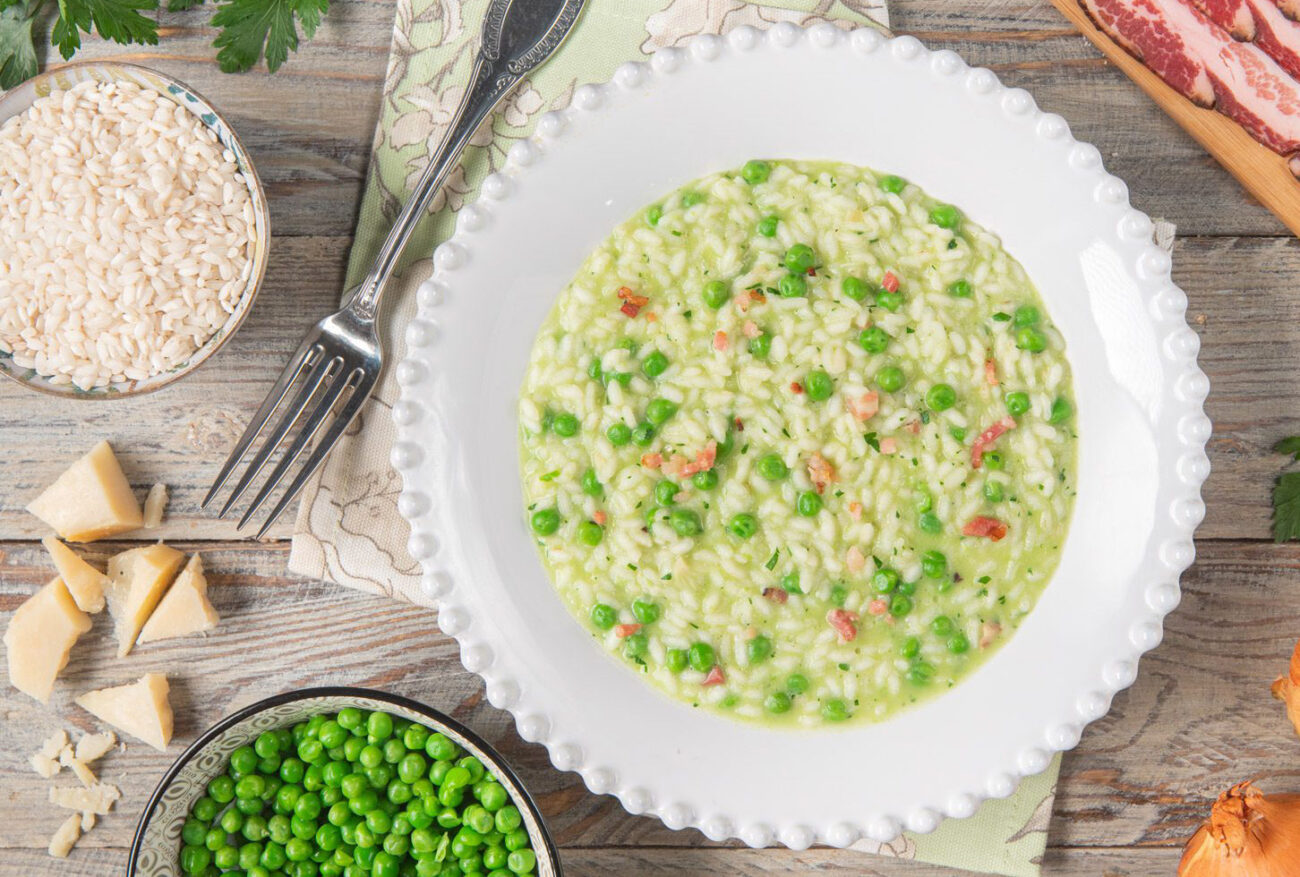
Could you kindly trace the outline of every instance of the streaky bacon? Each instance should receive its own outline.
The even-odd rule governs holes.
[[[817,493],[821,494],[834,479],[834,470],[830,463],[819,453],[815,452],[810,456],[807,466],[808,475]]]
[[[640,623],[625,623],[614,626],[614,632],[618,638],[625,638],[638,632],[642,626]]]
[[[987,359],[984,363],[984,373],[986,383],[991,386],[999,386],[996,361],[992,359]]]
[[[845,405],[854,417],[860,421],[868,420],[879,412],[879,396],[877,392],[871,391],[856,397],[849,397]]]
[[[971,453],[972,468],[978,469],[982,466],[984,454],[997,439],[1006,432],[1016,427],[1016,422],[1011,416],[1006,416],[981,433],[972,444]]]
[[[1300,25],[1286,16],[1276,0],[1193,0],[1194,4],[1212,21],[1228,32],[1234,39],[1255,43],[1293,77],[1300,77]]]
[[[1215,108],[1244,127],[1261,144],[1288,158],[1292,172],[1300,175],[1300,84],[1256,43],[1239,42],[1193,5],[1191,0],[1078,0],[1091,18],[1126,50],[1173,87],[1201,106]],[[1263,8],[1263,1],[1251,7]]]
[[[725,677],[719,665],[714,665],[708,672],[705,678],[701,684],[704,686],[710,686],[725,683]]]
[[[963,535],[972,537],[987,538],[995,542],[999,541],[1007,535],[1008,528],[1005,523],[995,518],[981,516],[977,516],[965,525],[962,531]]]
[[[849,610],[838,608],[828,612],[826,617],[828,623],[838,634],[841,641],[846,643],[854,640],[857,635],[856,624],[859,618],[858,614]]]
[[[687,477],[713,468],[716,462],[717,446],[716,441],[710,440],[702,450],[698,451],[693,462],[686,457],[676,456],[663,467],[671,474],[677,477]]]
[[[789,593],[782,588],[773,586],[769,586],[762,591],[762,596],[767,599],[777,604],[784,604],[788,601]]]

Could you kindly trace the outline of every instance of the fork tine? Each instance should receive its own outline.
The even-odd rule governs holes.
[[[212,486],[200,504],[200,508],[206,508],[226,482],[253,442],[268,422],[273,411],[285,397],[292,383],[309,367],[314,364],[314,359],[323,352],[323,348],[310,339],[305,339],[291,362],[287,364],[223,465]]]
[[[306,378],[279,420],[273,431],[265,439],[224,505],[218,514],[218,518],[222,518],[243,495],[278,447],[286,435],[300,419],[304,410],[323,382],[330,378],[337,363],[341,362],[341,358],[336,356],[325,362],[323,354]]]
[[[313,450],[311,455],[296,476],[257,533],[256,538],[261,539],[286,508],[296,497],[311,477],[324,461],[330,451],[357,415],[373,389],[374,381],[367,382],[363,382],[356,387],[326,432]]]
[[[291,444],[277,464],[240,520],[238,528],[242,529],[278,486],[290,467],[294,464],[320,428],[343,392],[356,384],[354,380],[362,370],[355,369],[346,375],[332,376],[329,383],[322,388],[322,394],[315,407]]]

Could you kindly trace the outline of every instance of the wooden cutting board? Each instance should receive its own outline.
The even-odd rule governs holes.
[[[1258,143],[1239,125],[1218,113],[1195,105],[1136,60],[1095,25],[1076,0],[1052,0],[1053,4],[1118,67],[1157,103],[1165,112],[1197,141],[1260,202],[1280,219],[1296,236],[1300,237],[1300,183],[1289,170],[1285,159]]]

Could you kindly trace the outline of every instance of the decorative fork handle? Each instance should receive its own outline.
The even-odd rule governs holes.
[[[355,319],[372,324],[387,282],[395,269],[402,250],[475,132],[522,77],[545,61],[565,39],[583,7],[586,0],[491,0],[486,14],[481,41],[470,83],[447,131],[412,194],[398,216],[366,277],[352,292],[345,307]]]

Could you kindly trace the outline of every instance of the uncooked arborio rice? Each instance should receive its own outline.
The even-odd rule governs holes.
[[[155,91],[134,84],[87,81],[37,100],[29,110],[0,126],[0,353],[56,382],[86,389],[154,376],[180,366],[221,327],[235,309],[252,269],[254,211],[249,188],[231,153],[195,115]]]

